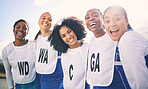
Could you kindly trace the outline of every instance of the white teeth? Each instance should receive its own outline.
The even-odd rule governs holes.
[[[45,26],[49,26],[47,24],[43,24]]]
[[[70,39],[69,42],[72,42],[73,40],[74,39]]]
[[[111,30],[111,32],[114,32],[119,30],[117,29],[113,29],[115,30]]]
[[[91,23],[90,26],[93,27],[97,24],[95,23]]]
[[[114,30],[110,30],[111,34],[113,33],[111,32],[118,32],[120,30],[118,29],[112,29]]]
[[[18,32],[18,35],[20,36],[24,35],[20,32]]]
[[[70,42],[70,44],[73,40],[72,36],[67,42]]]

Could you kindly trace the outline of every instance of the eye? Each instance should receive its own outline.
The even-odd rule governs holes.
[[[107,23],[110,23],[110,20],[106,20],[103,22]]]
[[[121,15],[117,15],[114,17],[114,21],[120,21],[122,19]]]
[[[93,17],[98,17],[98,14],[93,14]]]
[[[47,19],[51,22],[52,22],[52,19],[51,18]]]
[[[42,19],[45,19],[45,17],[42,17]]]
[[[119,21],[121,19],[118,17],[114,19],[116,20],[114,21]]]
[[[17,29],[21,28],[17,26],[16,29]]]
[[[85,20],[89,19],[89,16],[87,16],[86,15]]]
[[[26,30],[27,30],[27,28],[25,26],[21,29]]]
[[[71,32],[70,28],[67,32],[69,35]]]
[[[66,37],[65,34],[62,34],[61,37],[64,38]]]

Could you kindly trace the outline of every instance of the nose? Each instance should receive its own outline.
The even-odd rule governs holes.
[[[66,37],[68,38],[66,39],[70,39],[70,37],[71,37],[68,33]]]
[[[115,21],[113,20],[110,21],[110,26],[113,27],[116,25]]]
[[[91,16],[90,19],[90,21],[93,21],[95,18]]]
[[[22,31],[23,29],[23,27],[21,27],[18,29]]]
[[[50,21],[48,19],[44,19],[46,20],[44,21],[48,23]]]

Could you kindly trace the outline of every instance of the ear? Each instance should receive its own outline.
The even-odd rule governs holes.
[[[128,18],[126,18],[126,23],[127,27],[129,23],[128,21]]]
[[[27,35],[28,33],[30,31],[27,31]]]
[[[39,26],[39,21],[41,20],[38,20],[38,24]]]

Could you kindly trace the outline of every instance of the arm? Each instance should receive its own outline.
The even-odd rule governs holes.
[[[124,38],[123,36],[119,43],[119,48],[121,59],[121,60],[123,63],[123,65],[125,72],[126,75],[129,83],[132,89],[148,89],[148,67],[147,69],[145,58],[144,59],[145,54],[145,50],[148,46],[148,42],[144,41],[144,39],[138,34],[126,34],[125,36],[124,34]]]
[[[8,60],[8,57],[7,52],[5,47],[2,52],[2,56],[4,67],[6,72],[6,76],[9,89],[14,89],[14,83],[12,77],[11,67]]]

